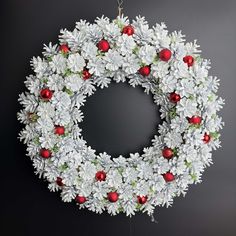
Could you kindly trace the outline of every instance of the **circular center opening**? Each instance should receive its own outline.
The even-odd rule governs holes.
[[[106,152],[113,157],[117,157],[121,155],[128,157],[130,153],[138,152],[142,154],[143,148],[151,145],[151,141],[155,134],[157,134],[158,126],[161,121],[158,106],[154,104],[152,95],[147,95],[140,86],[135,88],[125,83],[118,83],[112,82],[108,88],[97,90],[94,95],[88,97],[85,105],[82,109],[84,116],[84,121],[80,124],[82,129],[82,134],[88,145],[95,149],[97,154],[101,152]]]

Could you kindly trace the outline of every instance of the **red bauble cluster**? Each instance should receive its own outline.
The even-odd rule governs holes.
[[[105,181],[106,179],[106,173],[103,171],[99,171],[97,172],[95,177],[97,181]]]
[[[43,88],[40,92],[40,94],[41,98],[45,100],[45,101],[49,101],[52,97],[53,93],[50,89],[46,88],[44,90]]]
[[[128,25],[124,27],[122,31],[123,34],[127,34],[129,36],[134,34],[134,30],[133,26],[129,25]]]
[[[168,62],[166,61],[169,61],[172,55],[172,52],[168,49],[163,49],[159,52],[159,56],[160,60]]]
[[[163,174],[163,178],[164,178],[166,182],[170,182],[175,180],[175,176],[170,172],[166,172],[168,173]]]
[[[81,196],[77,195],[75,199],[75,200],[78,204],[82,204],[86,202],[88,200],[83,196]]]
[[[45,159],[47,159],[51,157],[52,155],[51,151],[47,149],[44,149],[44,148],[40,150],[40,156]]]
[[[172,103],[176,103],[180,101],[181,97],[180,95],[174,92],[171,93],[169,98]]]
[[[211,138],[211,136],[209,134],[205,133],[203,138],[203,142],[207,144],[208,143],[210,142]]]
[[[202,119],[200,116],[193,116],[190,118],[188,118],[188,120],[190,124],[199,125],[201,123]]]
[[[139,73],[143,76],[148,76],[149,75],[151,71],[150,66],[144,66],[139,69]]]
[[[57,178],[56,182],[58,186],[62,187],[64,185],[63,180],[61,177],[57,177]]]
[[[107,195],[108,200],[113,203],[118,201],[119,197],[119,194],[116,192],[109,192]]]
[[[194,63],[194,58],[192,56],[188,55],[184,57],[183,60],[188,66],[189,67],[191,67]]]
[[[65,54],[69,52],[69,47],[65,44],[61,45],[60,44],[59,50],[63,53]]]
[[[64,126],[55,126],[55,134],[60,135],[58,136],[63,135],[65,134],[65,130]]]
[[[82,73],[83,75],[83,79],[86,80],[90,78],[91,77],[91,73],[90,75],[89,70],[85,69],[84,69]]]
[[[138,203],[141,204],[145,204],[147,202],[148,198],[147,196],[138,196],[137,199]]]
[[[104,39],[103,39],[99,41],[97,45],[98,49],[103,52],[107,52],[110,48],[110,45],[108,41]]]
[[[174,153],[172,149],[167,147],[165,147],[162,151],[162,156],[167,159],[171,159],[174,155]]]

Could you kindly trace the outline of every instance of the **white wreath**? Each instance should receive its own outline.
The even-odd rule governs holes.
[[[20,135],[20,139],[26,143],[28,155],[32,159],[36,174],[47,179],[51,191],[61,190],[62,201],[69,202],[75,200],[80,208],[86,208],[99,214],[106,210],[113,215],[123,212],[129,216],[133,215],[138,211],[146,212],[151,216],[156,206],[171,206],[174,196],[185,195],[189,185],[201,182],[201,176],[205,168],[212,163],[212,149],[220,148],[219,131],[223,125],[222,119],[216,113],[222,108],[224,101],[216,95],[219,83],[217,78],[208,75],[210,61],[200,58],[197,42],[186,43],[183,35],[179,32],[174,32],[169,34],[164,23],[157,24],[150,29],[144,17],[138,17],[130,23],[127,17],[122,16],[110,22],[107,17],[96,18],[94,25],[84,21],[76,22],[76,27],[73,31],[61,30],[60,41],[60,46],[50,44],[44,47],[43,57],[34,57],[31,62],[35,75],[28,76],[25,84],[29,91],[20,95],[19,101],[23,106],[23,110],[18,113],[18,118],[25,126]],[[143,153],[130,154],[128,158],[121,156],[113,159],[106,153],[95,154],[97,152],[87,145],[81,134],[81,130],[78,125],[83,119],[83,115],[80,109],[86,101],[86,96],[92,95],[96,91],[96,86],[102,88],[107,87],[112,80],[119,82],[127,82],[133,87],[140,85],[144,88],[145,92],[153,94],[155,104],[160,106],[161,117],[163,120],[158,129],[159,134],[153,138],[151,147],[144,148]]]

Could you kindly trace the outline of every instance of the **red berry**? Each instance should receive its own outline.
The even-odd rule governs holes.
[[[164,49],[160,51],[159,56],[162,61],[166,61],[166,62],[171,58],[172,54],[172,52],[168,49]]]
[[[133,26],[129,25],[128,25],[124,27],[122,31],[123,34],[127,34],[129,36],[134,34],[134,30]]]
[[[171,159],[174,155],[174,153],[172,149],[167,147],[163,149],[162,152],[163,157],[167,159]]]
[[[166,172],[168,173],[163,174],[163,178],[164,178],[166,182],[170,182],[174,180],[175,180],[175,176],[170,172]]]
[[[86,202],[88,200],[83,196],[81,196],[77,195],[75,199],[76,202],[80,204],[82,204]]]
[[[60,135],[64,135],[65,134],[65,130],[64,126],[55,126],[55,134]]]
[[[86,80],[90,78],[91,76],[91,75],[87,69],[84,69],[83,72],[83,79]]]
[[[50,158],[52,154],[50,150],[46,149],[41,149],[40,152],[40,156],[45,159],[46,159]]]
[[[187,62],[188,67],[191,67],[194,63],[194,58],[192,56],[188,55],[184,57],[183,60],[186,64]]]
[[[99,43],[97,45],[98,49],[103,52],[107,52],[110,48],[110,46],[108,42],[109,41],[102,39],[104,40],[99,41]]]
[[[147,202],[148,198],[147,196],[138,196],[137,199],[138,203],[141,204],[145,204]]]
[[[41,98],[47,101],[49,101],[52,97],[53,93],[50,89],[46,88],[44,89],[42,89],[40,93]]]
[[[200,124],[202,120],[203,119],[199,116],[192,116],[192,117],[188,119],[188,120],[190,124],[195,124],[193,125],[197,124]]]
[[[99,171],[95,174],[97,175],[95,176],[97,181],[105,181],[106,179],[106,173],[103,171]]]
[[[150,74],[151,70],[149,66],[144,66],[139,69],[139,73],[143,76],[148,76]]]
[[[69,47],[65,44],[61,45],[60,45],[59,49],[62,53],[66,53],[65,54],[69,52]]]
[[[57,178],[56,182],[58,186],[62,187],[64,185],[63,182],[63,181],[61,177],[57,177]]]
[[[169,98],[172,103],[176,103],[180,101],[181,97],[180,95],[174,92],[171,93]]]
[[[208,143],[210,142],[211,138],[211,136],[209,134],[205,133],[203,138],[203,142],[207,144]]]
[[[114,202],[118,201],[119,196],[117,192],[110,192],[110,194],[109,192],[107,196],[109,201],[114,203]]]

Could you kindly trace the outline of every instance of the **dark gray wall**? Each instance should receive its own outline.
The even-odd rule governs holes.
[[[1,2],[0,14],[1,20],[1,75],[0,79],[1,113],[1,165],[0,178],[1,188],[0,235],[6,236],[11,235],[25,236],[50,235],[128,235],[203,236],[236,236],[236,182],[235,127],[236,113],[235,109],[236,93],[236,68],[235,64],[236,52],[236,1],[190,0],[168,0],[158,1],[152,0],[138,1],[125,0],[125,12],[131,19],[140,14],[145,16],[151,26],[156,22],[165,21],[170,31],[181,29],[187,36],[187,41],[198,39],[203,51],[203,56],[212,59],[213,66],[211,73],[221,78],[221,86],[219,94],[226,99],[226,105],[222,113],[226,125],[222,133],[222,148],[214,154],[214,164],[204,174],[202,184],[191,187],[185,198],[176,199],[172,208],[166,209],[157,209],[155,215],[160,223],[154,225],[146,215],[137,215],[131,220],[122,215],[111,217],[105,214],[100,216],[87,211],[79,211],[74,204],[66,204],[61,202],[58,194],[50,193],[47,189],[47,184],[34,175],[30,160],[25,155],[25,147],[15,138],[20,129],[15,113],[19,108],[17,101],[18,94],[24,90],[23,82],[27,74],[31,73],[29,61],[32,56],[40,54],[43,43],[56,42],[60,28],[73,29],[75,21],[82,19],[93,21],[95,17],[103,14],[111,18],[116,17],[116,0],[91,1],[69,0],[65,1],[59,0],[42,1],[30,0],[19,1],[7,0]],[[150,97],[142,93],[139,89],[135,90],[125,85],[113,85],[103,92],[98,91],[89,101],[85,109],[87,117],[84,123],[84,135],[91,144],[99,150],[104,150],[114,154],[126,154],[131,151],[139,151],[141,146],[148,145],[156,125],[157,112]],[[118,117],[122,121],[119,129],[114,128],[114,124],[120,125],[114,117]],[[121,135],[127,130],[127,125],[130,129],[126,138]],[[125,106],[125,112],[120,109],[121,105]],[[135,106],[140,102],[143,106]],[[95,128],[97,123],[101,129]]]

